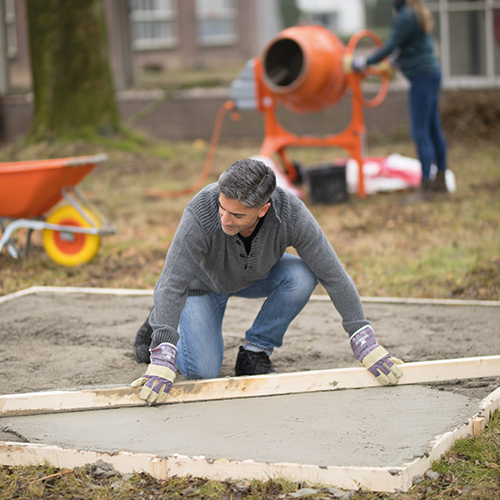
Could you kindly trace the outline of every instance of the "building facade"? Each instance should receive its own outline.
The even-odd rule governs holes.
[[[257,55],[267,41],[281,29],[277,0],[103,0],[106,11],[110,57],[117,89],[123,89],[130,85],[133,73],[143,70],[166,71],[180,69],[199,69],[232,65],[243,65],[248,59]],[[0,70],[4,78],[3,91],[0,83],[0,93],[6,93],[6,86],[11,90],[29,88],[31,83],[25,0],[0,0]]]
[[[111,63],[117,89],[124,89],[130,86],[137,71],[148,70],[165,71],[241,65],[260,53],[266,42],[282,29],[279,12],[279,0],[103,0],[106,9]],[[500,0],[427,0],[426,3],[435,17],[436,25],[433,35],[443,71],[443,87],[448,88],[500,88]],[[323,24],[346,40],[355,32],[364,28],[372,29],[383,37],[389,34],[392,0],[297,0],[302,21]],[[0,94],[29,88],[31,83],[25,0],[0,0]]]

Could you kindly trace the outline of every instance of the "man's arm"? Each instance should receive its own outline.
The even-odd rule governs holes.
[[[161,403],[168,395],[176,376],[177,344],[179,337],[177,330],[181,312],[186,301],[190,284],[196,273],[207,246],[207,240],[196,218],[190,210],[186,208],[167,255],[163,270],[154,290],[154,306],[149,319],[153,331],[150,349],[150,363],[144,376],[132,382],[131,387],[142,387],[139,397],[149,404]]]
[[[343,327],[350,336],[360,328],[369,324],[366,319],[358,292],[352,279],[343,266],[338,257],[316,220],[304,204],[300,209],[299,215],[294,232],[293,246],[304,261],[312,270],[329,295],[333,304],[341,316]]]
[[[202,229],[197,219],[190,209],[186,209],[180,222],[173,240],[168,251],[163,269],[154,290],[154,307],[150,317],[150,324],[153,330],[152,341],[152,348],[165,342],[176,345],[179,338],[177,331],[181,313],[187,298],[190,284],[197,271],[208,246],[207,238]]]
[[[350,344],[355,358],[373,374],[382,385],[395,385],[403,374],[397,365],[402,362],[396,358],[391,357],[387,351],[377,343],[372,327],[365,316],[360,297],[353,281],[342,265],[336,253],[316,221],[308,209],[304,205],[297,223],[296,238],[294,246],[300,256],[309,266],[328,293],[335,307],[341,316],[343,326],[350,338]]]

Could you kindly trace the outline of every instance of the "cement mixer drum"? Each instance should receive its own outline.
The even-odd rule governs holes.
[[[302,25],[285,29],[269,42],[263,52],[263,82],[278,98],[286,108],[298,113],[312,113],[328,107],[341,100],[345,93],[347,80],[343,70],[342,61],[345,49],[344,45],[330,30],[318,25]]]

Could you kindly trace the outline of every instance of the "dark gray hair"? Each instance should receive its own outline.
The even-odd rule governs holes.
[[[222,173],[219,179],[219,188],[221,193],[228,198],[238,201],[248,208],[258,208],[266,204],[269,200],[276,187],[276,178],[272,169],[259,160],[251,159],[241,159],[233,163],[226,171]]]

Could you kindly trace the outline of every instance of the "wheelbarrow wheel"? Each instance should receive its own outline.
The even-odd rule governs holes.
[[[100,245],[100,236],[96,235],[73,232],[43,229],[43,242],[45,250],[50,258],[56,263],[67,266],[73,266],[89,262],[96,254]],[[67,205],[56,210],[46,218],[46,222],[59,225],[83,227],[92,227],[74,207]],[[88,210],[84,212],[98,225],[98,223]]]

